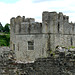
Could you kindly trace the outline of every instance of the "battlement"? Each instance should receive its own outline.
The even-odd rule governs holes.
[[[11,19],[11,23],[19,24],[20,23],[25,22],[34,23],[35,21],[35,19],[33,18],[25,18],[25,16],[22,17],[20,16],[15,17],[17,18],[13,17]]]
[[[53,33],[68,34],[75,34],[74,31],[75,33],[75,24],[73,24],[69,23],[69,16],[63,15],[63,13],[61,12],[58,13],[54,11],[55,12],[51,12],[45,11],[42,13],[42,23],[37,22],[36,23],[34,18],[25,18],[25,16],[21,17],[22,16],[18,16],[15,18],[16,17],[11,18],[11,23],[12,27],[11,25],[12,28],[11,28],[15,34],[23,34],[38,33]]]
[[[13,29],[16,35],[17,34],[24,34],[37,33],[41,33],[43,31],[41,30],[42,24],[38,22],[37,21],[36,23],[34,18],[25,18],[25,16],[21,17],[22,16],[17,16],[16,18],[12,17],[14,18],[11,18],[11,25],[13,26],[11,26]]]
[[[75,27],[74,29],[75,25],[75,24],[73,24],[69,23],[69,16],[63,15],[63,13],[62,12],[56,13],[58,12],[50,12],[46,11],[42,13],[42,32],[45,33],[56,33],[60,34],[58,33],[63,34],[73,34],[71,33],[75,34],[74,31],[75,33]]]
[[[54,20],[51,18],[56,18],[56,19],[65,21],[69,22],[68,19],[69,21],[69,16],[63,15],[63,13],[61,12],[58,13],[54,11],[55,12],[52,12],[44,11],[42,15],[42,21],[44,21],[44,19],[49,20]],[[45,17],[47,18],[44,18]]]

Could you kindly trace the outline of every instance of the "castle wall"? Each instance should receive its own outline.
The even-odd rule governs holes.
[[[10,49],[13,50],[14,49],[13,46],[14,45],[16,41],[15,40],[16,36],[15,38],[15,28],[16,30],[15,24],[16,26],[15,22],[15,18],[12,18],[10,21]]]
[[[29,35],[16,35],[16,40],[17,38],[16,43],[16,51],[15,49],[17,60],[24,61],[31,61],[36,60],[34,59],[41,57],[39,58],[43,57],[47,57],[47,43],[48,35],[42,34],[33,34]],[[34,50],[28,50],[28,41],[34,41]]]
[[[50,12],[52,13],[46,12],[45,11],[42,15],[42,33],[58,33],[57,28],[57,19],[58,21],[57,17],[57,13],[55,12]]]
[[[69,17],[65,15],[62,15],[64,14],[60,12],[59,14],[55,12],[49,12],[45,11],[47,12],[43,12],[42,17],[42,33],[50,34],[50,42],[51,50],[54,50],[55,47],[59,45],[60,46],[70,47],[71,46],[75,46],[74,39],[75,34],[74,36],[75,32],[74,34],[75,31],[75,25],[73,23],[69,23]]]
[[[49,12],[45,11],[44,13],[43,11],[42,18],[42,23],[37,22],[36,23],[34,18],[25,18],[25,16],[21,17],[22,16],[15,17],[17,18],[12,18],[11,21],[11,29],[10,34],[11,32],[10,39],[10,46],[12,50],[15,50],[16,54],[17,60],[28,61],[35,60],[37,58],[42,57],[46,57],[48,53],[47,52],[47,51],[54,50],[55,50],[55,49],[58,45],[61,46],[69,47],[71,46],[75,46],[75,24],[71,23],[69,23],[69,17],[60,12],[60,13],[53,12]],[[28,50],[28,41],[30,42],[35,41],[33,42],[34,44],[34,50]]]

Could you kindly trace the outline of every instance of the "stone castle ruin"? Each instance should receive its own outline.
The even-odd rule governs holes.
[[[18,16],[15,18],[11,18],[10,35],[10,46],[11,50],[14,50],[15,52],[17,61],[33,61],[38,58],[43,57],[48,57],[48,51],[55,50],[56,47],[59,46],[64,46],[66,47],[75,46],[75,24],[73,23],[69,23],[69,17],[60,12],[61,13],[52,12],[48,12],[46,11],[42,13],[42,23],[37,22],[36,23],[34,18],[25,18],[25,16],[21,17],[22,16]]]
[[[69,23],[69,17],[62,14],[63,13],[50,12],[43,12],[42,17],[42,23],[34,22],[36,21],[32,18],[28,18],[17,16],[19,17],[13,18],[11,20],[11,24],[10,29],[11,27],[10,34],[10,48],[8,47],[0,47],[0,75],[75,75],[75,42],[74,40],[75,36],[74,37],[75,25],[73,23]],[[71,48],[68,48],[69,47]]]

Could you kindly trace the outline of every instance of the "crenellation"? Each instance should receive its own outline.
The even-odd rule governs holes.
[[[38,22],[34,22],[36,23],[32,23],[31,28],[30,34],[31,32],[31,34],[35,33],[38,34],[36,33],[41,33],[42,31],[42,27],[40,23]]]
[[[39,30],[41,29],[41,27],[40,23],[34,21],[36,20],[33,18],[26,18],[25,20],[25,16],[21,17],[22,16],[17,16],[16,19],[16,24],[13,24],[17,27],[15,28],[16,30],[16,34],[26,34],[35,33],[39,33],[43,30]],[[34,26],[34,27],[33,28],[33,26]]]
[[[16,19],[16,25],[15,30],[16,28],[16,34],[22,33],[21,32],[21,24],[22,20],[21,16],[17,16]]]
[[[17,16],[16,19],[16,24],[20,24],[22,21],[22,20],[21,16]]]
[[[68,24],[69,22],[69,16],[66,16],[67,20]]]
[[[10,19],[10,22],[12,26],[11,26],[12,28],[15,24],[15,17],[14,17]]]
[[[64,13],[60,12],[58,14],[58,21],[60,21],[58,22],[63,21],[63,14]]]
[[[69,23],[69,17],[65,15],[63,15],[63,21],[65,21]]]
[[[25,22],[25,16],[22,17],[22,22]]]
[[[26,17],[25,22],[34,23],[35,21],[35,19],[33,18],[27,18]]]

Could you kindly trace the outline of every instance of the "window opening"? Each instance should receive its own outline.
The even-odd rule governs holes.
[[[71,38],[71,47],[73,45],[72,36]]]
[[[58,32],[59,34],[60,25],[58,21]]]
[[[13,44],[13,50],[15,50],[15,44]]]
[[[34,41],[28,41],[28,50],[34,50]]]

